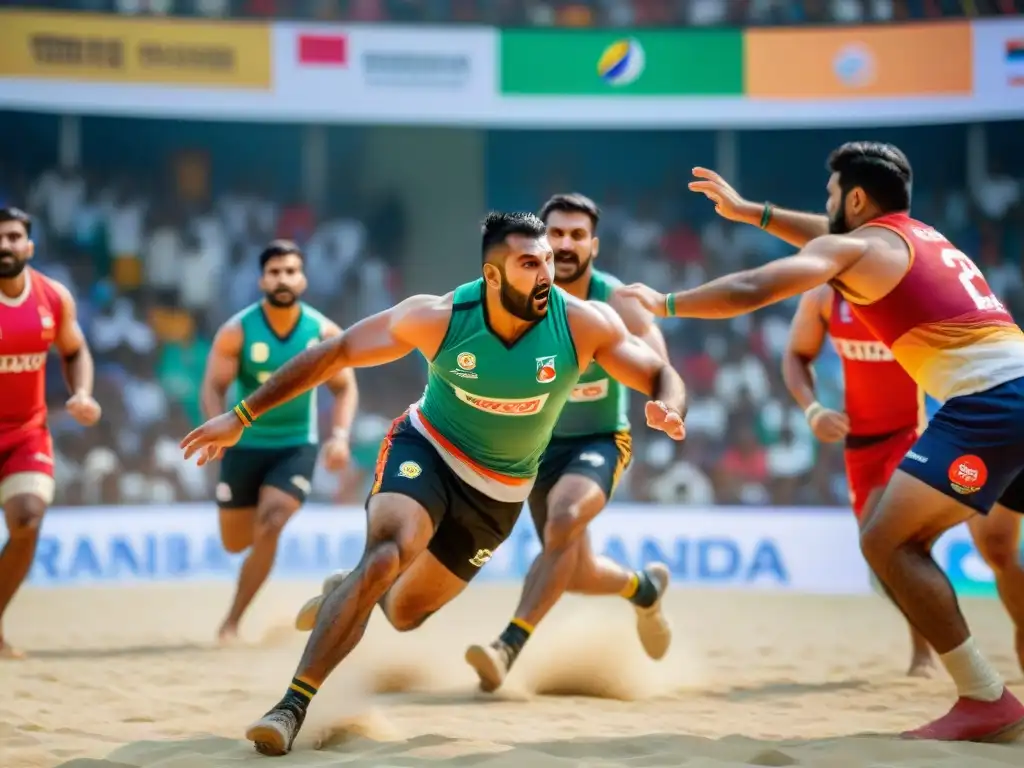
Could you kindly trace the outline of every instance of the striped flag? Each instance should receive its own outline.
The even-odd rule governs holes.
[[[1012,86],[1024,86],[1024,38],[1019,38],[1015,39],[1008,39],[1005,43],[1005,64],[1008,84]]]
[[[298,40],[298,62],[303,65],[314,65],[343,67],[347,65],[347,38],[343,35],[315,34],[300,34]]]

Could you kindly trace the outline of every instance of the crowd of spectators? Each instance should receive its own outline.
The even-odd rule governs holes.
[[[483,23],[513,26],[566,27],[616,27],[657,25],[724,26],[878,23],[971,16],[1013,15],[1024,12],[1024,0],[28,0],[13,4],[56,9],[157,16],[195,16],[207,18],[243,17],[337,21],[420,23]]]
[[[23,204],[38,218],[36,267],[67,284],[77,297],[81,321],[98,362],[97,395],[105,410],[100,426],[84,431],[62,416],[60,406],[66,394],[56,361],[50,370],[60,503],[135,503],[209,500],[215,476],[182,461],[177,443],[200,419],[199,388],[212,334],[233,312],[259,298],[257,252],[271,236],[291,237],[304,246],[311,286],[306,299],[345,326],[413,292],[402,280],[403,266],[419,249],[404,241],[408,214],[394,195],[343,213],[300,202],[280,200],[254,187],[226,185],[210,196],[188,199],[180,183],[190,175],[177,168],[177,185],[155,172],[51,167],[23,177],[0,173],[0,204]],[[669,320],[663,324],[673,364],[686,379],[690,397],[687,440],[677,444],[639,426],[635,431],[635,456],[617,495],[620,500],[694,504],[846,505],[848,497],[840,446],[818,444],[781,381],[780,362],[794,300],[730,321]],[[789,252],[789,247],[754,228],[724,223],[674,175],[668,186],[615,186],[644,177],[640,162],[656,163],[665,156],[656,148],[648,157],[632,152],[634,179],[622,169],[587,163],[554,178],[525,174],[515,202],[488,198],[491,207],[535,207],[551,193],[579,188],[602,203],[600,265],[628,282],[640,281],[657,286],[688,286]],[[1011,173],[979,169],[915,187],[915,214],[939,227],[978,262],[994,289],[1019,317],[1024,316],[1024,215],[1019,168]],[[354,468],[342,479],[317,469],[313,498],[360,503],[368,488],[379,443],[391,419],[422,392],[425,368],[416,355],[403,362],[357,372],[362,401],[353,439]],[[842,406],[840,361],[827,345],[817,367],[820,400],[831,407]],[[494,165],[500,157],[522,157],[513,145],[497,145],[488,166],[496,191],[511,189],[516,181]],[[737,176],[738,186],[756,196],[758,173],[777,179],[763,158]],[[791,206],[820,209],[822,190],[799,183],[807,198],[777,199]],[[633,397],[634,424],[642,424],[642,397]],[[518,139],[537,151],[545,142],[534,136]],[[327,428],[331,398],[323,397],[322,425]],[[546,168],[556,163],[541,152],[536,161]],[[621,135],[608,139],[623,147]]]

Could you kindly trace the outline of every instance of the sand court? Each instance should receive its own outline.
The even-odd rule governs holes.
[[[518,595],[518,585],[477,584],[415,632],[400,636],[377,614],[364,641],[317,696],[293,754],[283,758],[262,758],[241,738],[245,727],[281,697],[306,638],[289,628],[294,610],[319,584],[283,582],[267,585],[242,628],[245,645],[219,649],[212,640],[232,588],[228,583],[28,589],[17,598],[7,621],[9,639],[32,654],[26,661],[0,663],[0,765],[11,768],[230,768],[242,764],[314,766],[596,766],[774,766],[964,768],[1024,765],[1024,745],[955,745],[899,741],[893,735],[943,713],[953,701],[949,679],[912,680],[902,677],[909,653],[903,622],[883,599],[875,596],[835,597],[674,589],[667,600],[678,640],[660,664],[646,659],[636,639],[630,607],[618,599],[566,599],[537,631],[499,696],[476,692],[474,675],[461,659],[467,643],[488,641],[505,625]],[[977,600],[963,603],[981,646],[1021,696],[1024,686],[1012,649],[1010,624],[997,601]]]

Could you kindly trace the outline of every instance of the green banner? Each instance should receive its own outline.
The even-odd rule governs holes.
[[[682,30],[662,31],[582,30],[576,31],[506,30],[500,35],[500,73],[501,93],[507,95],[584,95],[588,96],[741,95],[743,91],[743,34],[736,30]]]

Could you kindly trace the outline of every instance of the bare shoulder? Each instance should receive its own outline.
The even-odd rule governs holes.
[[[906,253],[910,250],[906,239],[896,231],[887,227],[879,226],[873,226],[869,224],[855,231],[855,236],[867,244],[868,248],[873,252],[888,251],[898,251]]]
[[[224,355],[236,355],[240,353],[243,342],[243,333],[240,315],[236,314],[221,325],[215,334],[212,345],[214,350]]]
[[[417,325],[428,325],[440,322],[448,322],[452,312],[454,292],[450,292],[442,296],[426,294],[413,295],[400,302],[390,310],[393,322],[409,323]]]
[[[567,317],[572,335],[578,340],[592,340],[597,347],[626,334],[625,326],[615,309],[605,302],[594,300],[583,301],[570,296],[566,301]]]

